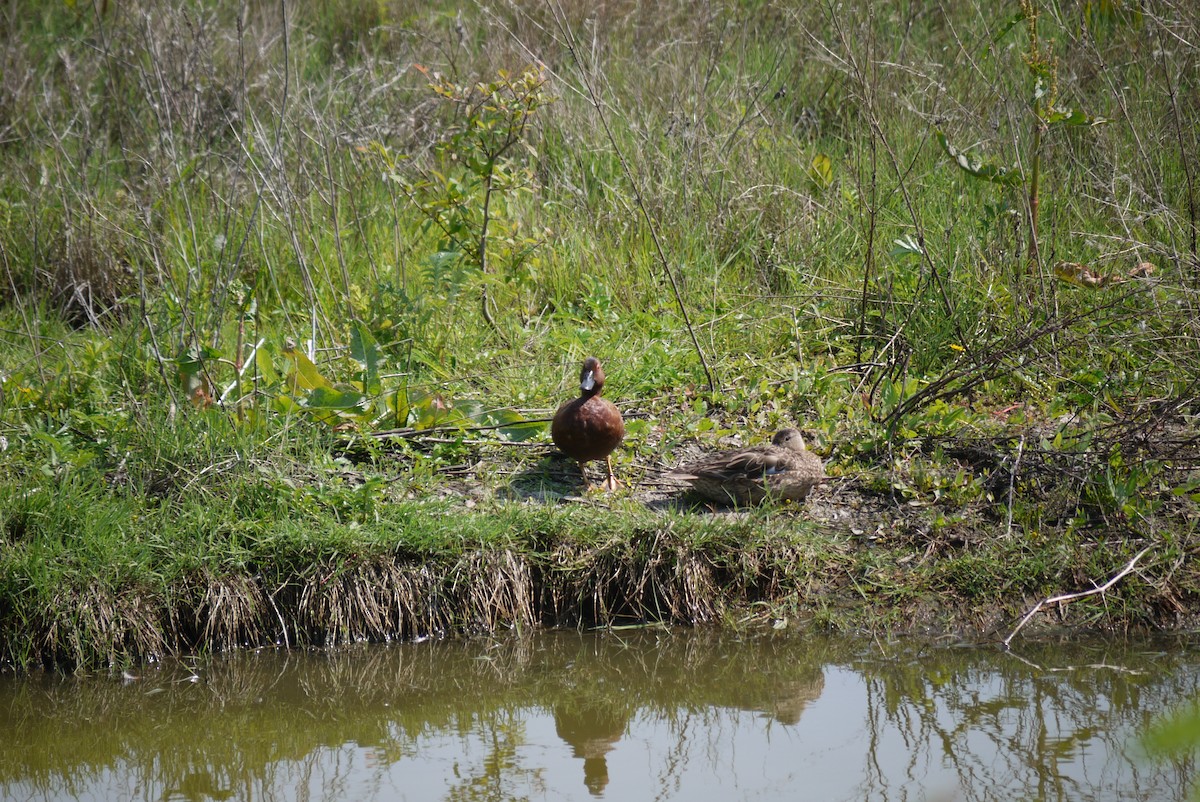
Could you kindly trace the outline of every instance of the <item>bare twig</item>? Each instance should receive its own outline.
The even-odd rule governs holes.
[[[1036,671],[1048,673],[1060,673],[1075,672],[1081,670],[1090,670],[1097,671],[1104,670],[1136,676],[1146,675],[1146,671],[1108,663],[1072,664],[1061,666],[1048,666],[1034,662],[1018,654],[1012,653],[1012,657]]]
[[[368,436],[376,439],[399,438],[407,439],[414,438],[424,438],[431,435],[448,432],[464,433],[497,430],[506,428],[549,423],[552,417],[543,417],[505,423],[474,426],[461,426],[457,425],[435,426],[422,429],[410,428],[401,428],[369,432]]]
[[[1025,444],[1025,438],[1023,434],[1020,439],[1010,476],[1007,501],[1008,505],[1006,531],[1006,537],[1011,535],[1012,530],[1014,497],[1016,480],[1019,472],[1021,459]]]
[[[1142,557],[1150,551],[1150,547],[1145,547],[1126,564],[1124,568],[1103,584],[1090,590],[1049,597],[1041,601],[1031,609],[1003,642],[1004,647],[1008,648],[1011,642],[1016,635],[1035,614],[1045,607],[1052,604],[1062,604],[1092,595],[1102,594],[1131,572]]]

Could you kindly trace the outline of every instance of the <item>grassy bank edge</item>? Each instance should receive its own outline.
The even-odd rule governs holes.
[[[1195,617],[1196,560],[1170,538],[1037,538],[1006,536],[980,516],[976,536],[916,551],[907,545],[874,544],[869,536],[811,521],[802,510],[762,510],[736,515],[652,511],[627,503],[591,499],[560,505],[497,503],[472,511],[450,502],[411,501],[387,506],[370,525],[292,516],[203,522],[199,510],[144,507],[134,516],[124,501],[95,499],[92,507],[74,514],[57,509],[58,534],[40,532],[6,550],[0,581],[0,660],[21,670],[40,665],[62,669],[133,663],[183,653],[269,645],[317,646],[530,629],[545,626],[590,627],[649,622],[747,627],[765,625],[896,634],[954,632],[982,640],[1003,638],[1028,606],[1053,593],[1088,589],[1117,571],[1141,548],[1152,547],[1137,570],[1108,592],[1040,617],[1049,623],[1090,629],[1179,628]]]

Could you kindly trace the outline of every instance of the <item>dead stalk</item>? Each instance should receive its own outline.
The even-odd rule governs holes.
[[[1150,547],[1145,547],[1126,564],[1124,568],[1103,584],[1090,590],[1054,596],[1044,599],[1032,608],[1002,643],[1006,649],[1017,634],[1034,615],[1046,606],[1053,604],[1062,604],[1093,595],[1102,594],[1131,572],[1141,558],[1150,551]]]

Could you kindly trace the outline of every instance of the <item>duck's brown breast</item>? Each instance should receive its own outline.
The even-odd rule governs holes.
[[[610,402],[597,396],[585,399],[578,398],[563,404],[556,413],[551,426],[552,439],[556,446],[569,456],[582,461],[599,460],[609,455],[622,441],[624,433],[623,421],[619,410]]]

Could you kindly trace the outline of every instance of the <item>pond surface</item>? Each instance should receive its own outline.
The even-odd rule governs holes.
[[[1193,763],[1143,757],[1136,740],[1152,717],[1198,695],[1200,653],[1187,643],[1033,642],[1006,654],[992,647],[938,647],[777,634],[744,636],[700,630],[640,630],[602,633],[553,632],[498,640],[454,640],[317,652],[258,651],[147,668],[134,677],[0,676],[0,800],[557,800],[602,798],[614,800],[1185,800],[1193,778]]]

